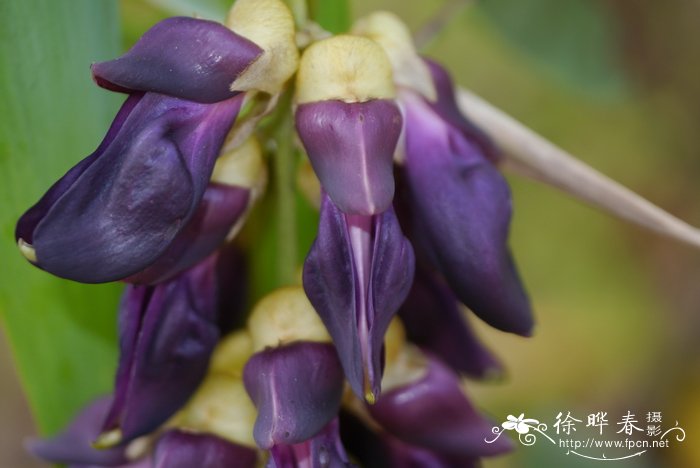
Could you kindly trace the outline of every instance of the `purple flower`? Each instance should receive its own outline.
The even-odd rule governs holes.
[[[211,434],[187,432],[180,430],[169,430],[160,437],[155,447],[152,468],[189,468],[197,466],[209,468],[248,468],[256,466],[257,458],[257,451],[251,448],[236,444]]]
[[[193,268],[168,281],[155,286],[128,286],[121,304],[119,317],[120,357],[115,383],[114,400],[102,427],[104,440],[129,441],[156,429],[184,405],[205,377],[210,356],[219,338],[218,319],[218,286],[216,273],[218,256],[213,255]]]
[[[338,414],[343,388],[343,379],[342,370],[335,349],[330,344],[301,341],[274,348],[267,348],[251,357],[244,369],[243,377],[246,389],[258,410],[258,414],[253,432],[257,445],[264,449],[270,449],[278,445],[293,445],[301,443],[315,436]]]
[[[160,265],[137,280],[147,282],[164,279],[177,271],[166,271],[165,264],[185,269],[211,251],[210,242],[204,241],[186,252],[182,244],[198,229],[203,219],[212,224],[224,224],[210,217],[231,218],[241,194],[225,193],[209,185],[209,179],[223,143],[239,111],[244,94],[229,91],[229,86],[261,53],[261,49],[218,23],[188,18],[172,18],[155,25],[124,57],[94,65],[93,70],[97,83],[111,89],[130,93],[99,147],[54,184],[38,203],[25,213],[17,224],[16,237],[21,250],[32,263],[58,276],[88,283],[112,281],[136,275],[158,261]],[[226,212],[211,214],[211,205],[222,198],[239,198]],[[217,232],[207,235],[219,238],[223,228],[204,227]]]
[[[459,112],[455,104],[452,84],[444,71],[434,64],[429,64],[438,93],[438,101],[432,104],[416,93],[406,90],[399,93],[405,119],[405,159],[401,173],[406,187],[411,232],[417,248],[437,270],[442,273],[457,297],[487,323],[502,330],[529,336],[534,325],[528,299],[517,273],[507,245],[507,241],[511,212],[510,192],[506,182],[493,164],[492,150],[483,137]]]
[[[382,372],[381,358],[384,336],[391,320],[408,294],[413,277],[414,265],[413,249],[401,230],[392,208],[380,214],[369,216],[345,214],[327,196],[323,197],[318,234],[304,264],[303,280],[306,293],[332,337],[348,380],[355,394],[371,401],[379,395]]]
[[[316,468],[344,468],[354,466],[349,463],[347,454],[340,438],[338,418],[335,418],[326,425],[321,432],[303,442],[293,445],[275,445],[270,451],[270,460],[267,468],[295,468],[299,467]]]
[[[390,434],[405,443],[426,449],[448,458],[475,458],[500,454],[510,450],[510,444],[505,438],[498,444],[486,444],[483,439],[492,434],[493,423],[482,417],[474,408],[461,390],[459,377],[438,360],[429,356],[427,368],[424,375],[416,380],[385,392],[376,404],[368,407],[370,414]]]

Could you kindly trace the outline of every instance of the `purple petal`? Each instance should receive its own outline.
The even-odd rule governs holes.
[[[120,92],[151,91],[197,102],[210,103],[221,101],[233,97],[236,93],[230,90],[231,83],[252,63],[263,53],[262,49],[252,42],[218,23],[212,21],[183,17],[172,17],[159,22],[145,33],[142,37],[126,54],[114,60],[93,64],[92,71],[97,84],[107,89]]]
[[[193,103],[148,92],[142,97],[125,118],[120,111],[117,120],[124,118],[123,124],[115,124],[98,151],[71,171],[33,208],[18,223],[17,235],[34,246],[38,266],[58,276],[89,283],[105,282],[124,278],[144,269],[161,256],[194,214],[206,189],[219,150],[240,108],[241,99],[237,98],[211,105]]]
[[[318,235],[305,261],[303,276],[304,289],[310,301],[320,316],[333,339],[347,378],[354,392],[362,398],[375,398],[379,394],[382,371],[381,360],[384,335],[392,318],[409,292],[414,272],[414,257],[412,247],[402,233],[392,208],[378,215],[368,216],[346,215],[335,206],[328,196],[323,197]]]
[[[194,467],[217,468],[252,468],[257,466],[257,450],[239,445],[209,434],[197,434],[174,430],[170,430],[161,436],[155,449],[153,468],[190,468]]]
[[[124,447],[119,447],[103,450],[97,450],[91,445],[99,434],[102,421],[112,402],[112,397],[103,397],[94,401],[84,408],[69,425],[65,428],[63,432],[50,439],[30,439],[26,445],[28,450],[35,456],[52,463],[61,463],[75,465],[119,466],[128,462]]]
[[[199,206],[188,223],[178,235],[159,259],[145,270],[127,279],[127,282],[138,284],[154,284],[167,280],[182,271],[192,266],[215,251],[225,240],[232,228],[245,212],[249,201],[250,191],[244,188],[214,183],[210,183],[203,196]]]
[[[482,378],[494,373],[502,373],[502,367],[499,362],[477,338],[460,311],[457,300],[447,286],[434,274],[423,268],[417,268],[415,281],[408,297],[399,311],[399,315],[403,321],[408,339],[430,351],[455,370],[478,378]]]
[[[258,446],[267,450],[277,444],[297,444],[314,436],[335,417],[339,409],[343,386],[343,374],[336,352],[330,344],[309,342],[298,342],[276,348],[269,348],[252,356],[245,367],[243,376],[245,387],[258,410],[253,434]]]
[[[458,376],[436,359],[430,358],[426,375],[416,381],[384,393],[376,404],[368,407],[371,415],[385,429],[394,436],[406,443],[426,448],[446,457],[468,458],[495,455],[510,451],[511,445],[508,439],[500,438],[494,443],[488,444],[483,439],[491,437],[493,424],[478,414],[461,390]]]
[[[155,286],[128,286],[122,303],[119,320],[121,354],[115,385],[115,399],[103,426],[104,432],[119,428],[124,440],[129,440],[152,431],[162,424],[184,404],[202,381],[206,373],[209,359],[219,337],[217,326],[217,293],[214,275],[216,256],[212,256],[200,264],[169,281]]]
[[[267,468],[295,468],[299,467],[314,468],[343,468],[351,466],[339,435],[339,425],[336,417],[320,433],[304,442],[294,445],[276,445],[270,449],[270,459]]]
[[[374,100],[362,103],[347,103],[339,101],[325,101],[298,105],[295,116],[297,130],[307,152],[312,165],[323,187],[340,210],[347,214],[370,215],[386,211],[390,206],[394,195],[393,156],[401,129],[401,115],[395,102],[387,100]]]
[[[454,83],[445,69],[437,63],[425,57],[424,59],[431,73],[438,94],[436,103],[431,108],[451,125],[460,130],[460,131],[466,139],[471,141],[480,148],[484,155],[491,161],[495,163],[499,160],[500,156],[497,149],[483,131],[476,126],[463,115],[456,102]]]
[[[481,318],[496,328],[523,335],[529,335],[533,326],[533,320],[528,299],[517,273],[507,246],[511,209],[510,191],[505,180],[491,163],[485,159],[479,147],[443,120],[418,96],[406,96],[406,155],[404,173],[408,189],[413,229],[419,244],[427,253],[432,263],[445,277],[458,298]]]

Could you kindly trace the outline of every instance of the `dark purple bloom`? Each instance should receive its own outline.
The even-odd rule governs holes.
[[[119,431],[118,440],[128,440],[153,431],[184,405],[203,379],[207,370],[209,358],[219,338],[217,323],[217,284],[215,275],[217,256],[213,255],[193,268],[168,281],[155,286],[128,286],[121,305],[119,320],[121,354],[115,384],[115,398],[103,426],[103,432]]]
[[[308,440],[295,445],[277,445],[271,448],[268,468],[295,468],[299,467],[312,468],[343,468],[351,466],[339,435],[339,425],[336,417],[323,430]]]
[[[379,394],[382,372],[381,360],[384,335],[392,318],[408,294],[413,277],[414,267],[413,249],[402,233],[393,209],[371,216],[344,214],[325,194],[322,203],[318,234],[305,262],[303,276],[304,289],[310,301],[320,316],[333,339],[346,375],[353,390],[358,396],[372,400]]]
[[[119,92],[151,91],[203,103],[212,103],[225,100],[234,96],[236,92],[229,89],[234,80],[263,53],[262,49],[252,42],[232,31],[224,25],[211,21],[185,17],[173,17],[161,21],[148,30],[134,46],[123,56],[113,60],[94,64],[92,70],[95,81],[102,87]]]
[[[417,380],[386,392],[381,397],[376,404],[368,407],[370,413],[377,422],[393,436],[408,444],[424,448],[448,458],[473,458],[501,454],[511,449],[508,439],[499,439],[499,443],[488,444],[483,440],[492,434],[491,429],[494,424],[482,417],[473,407],[462,391],[458,376],[435,358],[429,357],[426,374]]]
[[[262,448],[269,449],[279,444],[290,445],[301,443],[314,436],[336,416],[340,406],[344,380],[341,367],[335,350],[331,344],[310,342],[297,342],[275,348],[267,348],[251,357],[245,367],[243,376],[245,387],[258,410],[253,434],[257,444]]]
[[[415,93],[404,91],[401,96],[405,119],[405,160],[402,174],[407,188],[412,230],[417,246],[443,275],[458,298],[481,318],[494,327],[523,335],[529,335],[534,324],[528,299],[517,273],[507,245],[511,208],[510,192],[505,180],[486,155],[489,150],[482,144],[482,140],[464,118],[458,119],[453,101],[452,89],[440,81],[446,77],[437,75],[439,99],[437,104],[431,104]]]
[[[32,454],[49,462],[66,464],[73,467],[104,466],[124,466],[130,463],[125,446],[121,446],[103,450],[95,449],[92,444],[99,434],[101,424],[112,402],[112,397],[102,397],[87,405],[64,430],[63,432],[49,439],[32,439],[27,442],[27,448]]]
[[[296,127],[314,169],[323,187],[338,208],[346,214],[357,215],[373,215],[386,211],[391,205],[394,193],[393,156],[401,128],[401,115],[395,103],[389,100],[373,100],[362,103],[335,101],[325,101],[300,104],[295,113]]]
[[[257,450],[239,445],[210,434],[185,432],[178,430],[169,430],[160,437],[154,451],[152,468],[190,468],[199,466],[209,468],[251,468],[257,465]]]
[[[408,297],[399,311],[408,339],[430,351],[455,370],[477,378],[481,378],[502,372],[501,364],[484,345],[480,343],[459,308],[458,300],[440,277],[424,268],[416,268],[416,277]]]
[[[139,273],[157,261],[158,265],[137,279],[143,282],[161,280],[177,272],[166,268],[175,264],[180,269],[186,268],[211,252],[209,237],[219,237],[224,228],[214,229],[185,253],[183,245],[199,229],[196,218],[211,218],[211,210],[200,205],[224,140],[238,114],[244,95],[229,90],[231,83],[261,55],[263,49],[218,23],[190,18],[171,18],[156,25],[122,58],[93,65],[93,73],[98,84],[112,90],[130,93],[103,141],[94,153],[79,163],[54,185],[17,223],[16,237],[22,251],[32,263],[58,276],[82,282],[95,283],[123,279]],[[230,217],[230,211],[216,216],[220,218]]]
[[[195,214],[206,189],[221,146],[240,108],[241,98],[237,97],[214,104],[200,104],[152,93],[132,95],[122,107],[103,142],[93,154],[73,168],[46,193],[43,198],[18,221],[16,238],[31,245],[35,253],[34,264],[56,275],[78,281],[93,283],[123,279],[145,269],[163,255]]]

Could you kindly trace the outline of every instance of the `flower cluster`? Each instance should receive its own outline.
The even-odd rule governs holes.
[[[406,27],[393,14],[376,13],[357,22],[349,34],[322,38],[298,46],[292,14],[280,0],[237,0],[224,25],[194,18],[172,18],[154,25],[123,57],[91,66],[97,85],[128,96],[99,147],[62,177],[16,224],[18,248],[32,264],[62,278],[89,283],[120,280],[128,283],[119,310],[120,357],[112,395],[92,402],[60,436],[31,442],[30,449],[44,459],[76,466],[249,467],[266,460],[274,466],[471,466],[481,457],[507,452],[509,442],[483,443],[493,425],[476,411],[462,389],[461,375],[481,378],[500,371],[500,364],[478,340],[464,318],[461,303],[490,325],[507,332],[529,335],[533,324],[529,303],[506,244],[512,206],[508,186],[496,167],[500,155],[487,138],[462,115],[455,102],[453,84],[442,66],[417,55]],[[303,264],[302,283],[271,291],[247,314],[245,297],[246,267],[235,237],[265,191],[266,163],[260,121],[272,112],[294,121],[300,144],[317,178],[320,215],[317,237]],[[293,116],[280,104],[293,95]]]

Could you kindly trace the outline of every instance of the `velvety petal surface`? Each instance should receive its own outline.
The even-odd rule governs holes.
[[[262,49],[247,39],[238,35],[223,25],[212,21],[185,17],[173,17],[161,21],[148,30],[132,48],[120,58],[91,65],[94,80],[102,87],[119,92],[151,91],[197,102],[212,103],[231,98],[235,93],[230,90],[230,86],[241,73],[263,53]]]
[[[154,430],[169,418],[187,401],[206,375],[209,358],[219,338],[217,324],[217,289],[214,275],[216,259],[215,254],[198,265],[167,282],[154,286],[128,286],[122,302],[119,318],[120,342],[120,358],[115,385],[115,399],[103,426],[103,432],[119,429],[124,440],[129,440]]]
[[[399,310],[399,315],[403,322],[408,339],[436,355],[454,370],[478,378],[501,373],[503,369],[500,363],[492,354],[477,338],[459,308],[458,301],[447,285],[435,274],[424,268],[417,268],[415,280],[407,299]]]
[[[195,467],[212,468],[255,468],[257,460],[257,450],[239,445],[209,434],[198,434],[175,430],[169,430],[160,437],[155,449],[153,464],[153,468],[191,468]]]
[[[511,212],[510,191],[504,178],[485,157],[476,143],[465,138],[463,134],[440,118],[419,96],[407,93],[402,96],[406,117],[406,157],[403,171],[409,195],[413,231],[417,241],[435,267],[444,275],[448,283],[459,299],[485,321],[498,329],[523,335],[529,335],[533,326],[533,318],[528,299],[515,268],[507,243]]]
[[[234,225],[246,211],[251,192],[244,188],[215,183],[210,183],[205,191],[199,206],[187,224],[174,239],[168,248],[156,262],[141,272],[125,280],[137,284],[154,284],[168,279],[180,272],[192,266],[214,252],[225,240]]]
[[[270,449],[270,459],[268,463],[268,468],[296,468],[300,467],[311,468],[345,468],[353,465],[349,463],[348,458],[339,435],[339,425],[337,418],[332,421],[319,433],[310,439],[297,445],[276,445]]]
[[[240,108],[241,98],[235,98],[215,104],[198,104],[148,92],[134,104],[134,97],[130,99],[118,116],[123,122],[115,123],[98,151],[71,171],[49,191],[45,197],[19,221],[17,236],[32,245],[36,254],[36,265],[58,276],[88,283],[105,282],[124,278],[144,269],[160,257],[190,220],[199,206],[221,146]]]
[[[402,121],[400,111],[394,102],[389,100],[374,100],[361,103],[347,103],[340,101],[323,101],[299,105],[295,114],[297,131],[309,156],[310,161],[323,187],[340,210],[347,214],[370,215],[386,211],[390,206],[394,195],[393,156],[401,129]]]
[[[509,439],[501,438],[490,445],[483,440],[492,435],[491,429],[495,424],[485,419],[475,410],[462,391],[458,376],[435,358],[430,358],[426,374],[418,380],[384,393],[376,404],[368,407],[370,414],[383,428],[403,442],[429,449],[444,457],[468,458],[501,454],[509,450],[511,446]]]
[[[30,439],[26,444],[28,450],[35,456],[52,463],[75,465],[119,466],[128,463],[124,447],[119,447],[103,450],[97,450],[91,445],[99,434],[101,424],[112,402],[112,397],[102,397],[88,404],[61,433],[52,438],[46,439]]]
[[[413,278],[415,260],[412,247],[403,235],[393,210],[369,217],[346,215],[325,195],[322,203],[318,234],[304,264],[303,281],[306,294],[332,336],[347,378],[354,392],[361,398],[373,399],[379,394],[382,372],[381,362],[384,336],[391,320],[409,292]]]
[[[324,343],[306,342],[297,342],[275,348],[268,348],[253,355],[245,366],[243,376],[245,387],[258,410],[258,416],[255,423],[253,435],[259,447],[267,449],[279,444],[289,445],[301,443],[317,434],[336,416],[339,409],[344,380],[341,366],[336,352],[332,345]]]

